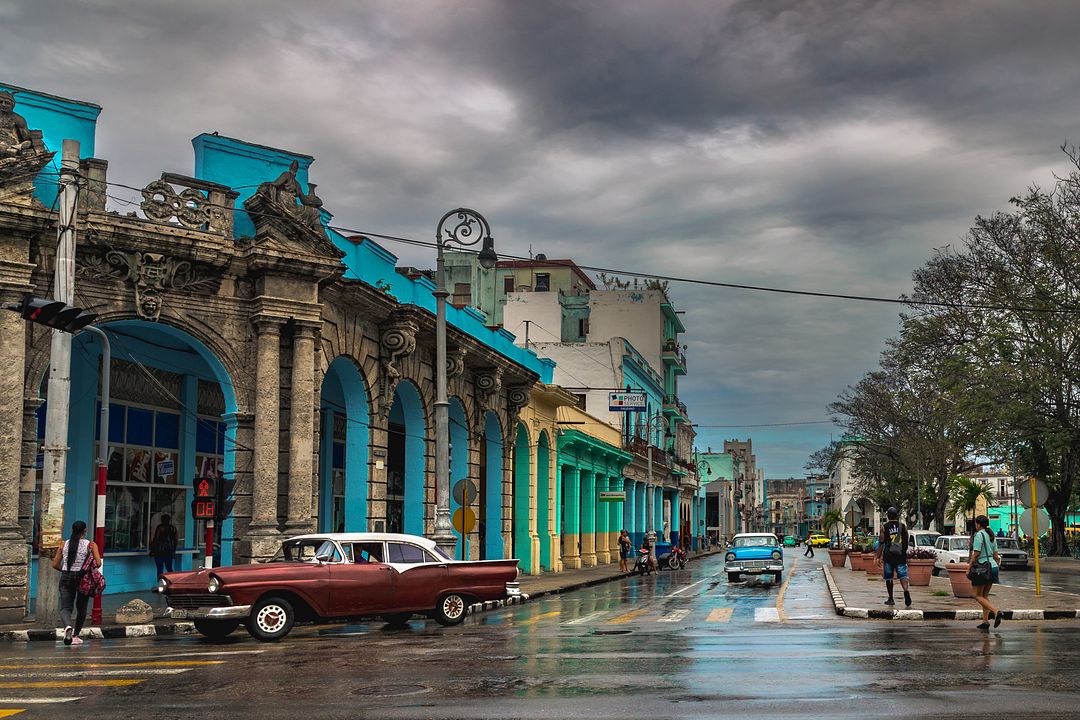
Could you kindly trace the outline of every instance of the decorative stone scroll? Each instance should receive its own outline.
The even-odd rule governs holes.
[[[448,347],[446,360],[447,378],[452,379],[459,376],[464,372],[465,364],[465,360],[467,349],[465,345],[460,345],[449,349]]]
[[[181,226],[190,229],[215,231],[231,237],[233,226],[233,213],[232,206],[238,193],[225,186],[171,173],[163,173],[160,179],[149,183],[142,191],[143,201],[140,206],[147,219],[157,222],[170,224],[174,221]],[[179,193],[174,189],[173,185],[186,186]]]
[[[499,367],[490,367],[486,368],[480,368],[474,371],[474,392],[476,412],[477,417],[474,426],[482,436],[484,430],[484,416],[487,411],[499,411],[495,401],[501,390],[503,369]]]
[[[516,439],[517,425],[521,411],[528,404],[531,386],[527,385],[509,385],[506,390],[506,409],[507,419],[505,443],[508,447]]]
[[[414,320],[403,318],[398,318],[384,328],[380,338],[380,362],[382,369],[380,380],[380,412],[383,417],[388,417],[392,407],[396,387],[402,376],[400,365],[401,360],[413,353],[416,348],[416,337],[419,327]]]

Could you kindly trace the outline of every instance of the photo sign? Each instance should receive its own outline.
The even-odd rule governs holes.
[[[629,392],[609,392],[609,411],[614,412],[635,412],[639,411],[644,412],[647,408],[647,397],[645,393]]]

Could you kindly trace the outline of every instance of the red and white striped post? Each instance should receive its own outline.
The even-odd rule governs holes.
[[[106,334],[99,328],[89,325],[83,329],[97,336],[102,344],[102,364],[100,424],[98,442],[97,477],[95,523],[94,541],[100,553],[104,556],[107,469],[108,459],[110,385],[111,347]],[[102,624],[102,595],[94,595],[91,622],[98,625]]]

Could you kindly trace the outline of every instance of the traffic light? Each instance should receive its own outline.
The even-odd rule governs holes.
[[[216,478],[216,519],[223,522],[231,513],[235,503],[233,496],[236,480],[223,477]]]
[[[97,315],[80,308],[68,305],[60,301],[42,298],[37,298],[27,295],[17,304],[5,306],[9,309],[18,312],[25,319],[55,329],[72,333],[77,332],[95,320]]]
[[[194,496],[192,500],[192,518],[210,520],[216,518],[217,507],[215,491],[215,479],[211,477],[196,477],[193,482]]]

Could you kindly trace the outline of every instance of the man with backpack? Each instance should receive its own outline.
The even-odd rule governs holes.
[[[887,520],[882,527],[876,551],[876,561],[883,564],[883,574],[888,594],[885,605],[894,605],[893,593],[894,587],[894,577],[899,579],[904,592],[905,607],[911,607],[911,598],[909,588],[907,561],[907,552],[909,539],[907,527],[898,520],[899,510],[895,507],[889,507],[886,512]]]

